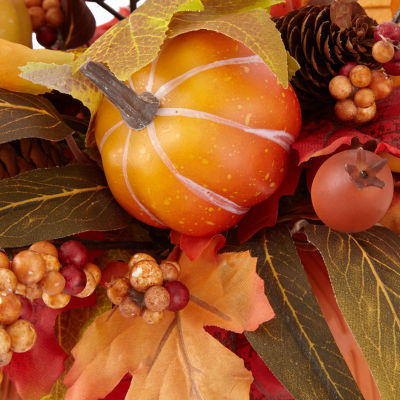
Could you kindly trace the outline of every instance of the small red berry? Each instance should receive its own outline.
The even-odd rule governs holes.
[[[77,267],[73,265],[68,265],[63,267],[60,272],[64,276],[65,280],[65,284],[63,292],[70,295],[74,295],[78,294],[85,288],[87,279],[86,275],[82,269]]]
[[[81,243],[75,240],[71,240],[62,244],[59,249],[59,260],[63,266],[68,265],[73,265],[79,268],[83,268],[87,264],[88,260],[87,250],[85,246]]]
[[[57,38],[57,31],[53,28],[47,25],[45,25],[40,27],[38,31],[36,33],[36,40],[37,40],[39,44],[46,48],[49,48],[56,42]]]
[[[170,302],[167,308],[168,310],[176,312],[182,309],[186,306],[189,301],[190,297],[189,291],[187,287],[179,281],[171,281],[163,283],[165,287],[169,293],[170,297]]]
[[[350,72],[352,68],[356,66],[358,64],[355,62],[348,62],[342,66],[339,71],[339,75],[343,75],[344,76],[349,77]]]
[[[387,73],[394,76],[399,76],[400,74],[400,59],[399,61],[395,61],[393,58],[392,60],[382,65]]]
[[[385,21],[380,24],[375,28],[374,33],[374,40],[377,41],[387,39],[391,41],[396,43],[396,42],[400,41],[400,27],[395,23],[391,21]]]

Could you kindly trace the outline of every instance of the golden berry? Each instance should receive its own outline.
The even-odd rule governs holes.
[[[354,67],[353,67],[349,75],[350,80],[353,85],[359,88],[366,87],[370,84],[371,80],[371,71],[367,66],[363,65],[358,65]]]
[[[57,249],[51,242],[47,241],[38,241],[40,242],[36,242],[29,247],[30,250],[35,251],[38,253],[44,254],[48,254],[54,257],[58,258],[58,251]]]
[[[43,0],[42,4],[42,8],[46,10],[47,10],[54,7],[59,8],[60,8],[60,0]]]
[[[124,317],[130,318],[135,317],[140,315],[141,311],[141,307],[133,300],[132,300],[129,296],[124,298],[121,302],[119,306],[119,310]]]
[[[46,272],[55,271],[59,271],[61,267],[61,264],[57,257],[54,256],[49,254],[41,254],[41,255],[45,261],[46,271]]]
[[[11,339],[9,335],[5,329],[4,328],[0,328],[0,354],[4,354],[9,352],[11,347]]]
[[[31,19],[32,27],[33,31],[35,31],[45,24],[46,20],[46,12],[41,7],[37,6],[34,6],[27,9]]]
[[[148,324],[153,324],[157,323],[162,320],[162,319],[164,315],[164,311],[156,312],[158,311],[152,311],[148,309],[144,309],[144,310],[141,316],[142,316],[143,320]]]
[[[60,272],[56,271],[50,271],[45,274],[44,278],[40,281],[40,285],[42,289],[43,292],[51,296],[55,295],[62,292],[65,286],[66,281],[64,277]]]
[[[9,259],[6,254],[2,251],[0,249],[0,268],[10,268],[10,263]]]
[[[393,44],[388,41],[384,40],[380,40],[382,41],[375,42],[372,48],[372,55],[374,59],[378,62],[383,64],[384,63],[389,62],[393,58],[395,51]]]
[[[392,91],[394,83],[391,77],[382,70],[373,70],[371,73],[371,82],[369,87],[374,93],[376,100],[380,100],[386,98]]]
[[[6,353],[2,354],[0,354],[0,367],[7,365],[11,362],[13,353],[11,350]]]
[[[147,260],[156,262],[156,260],[150,255],[146,253],[135,253],[130,259],[128,263],[128,267],[129,271],[130,271],[134,264],[135,264],[140,261]]]
[[[31,250],[23,250],[16,255],[12,261],[12,269],[16,275],[19,281],[23,283],[28,285],[39,282],[43,277],[45,273],[46,269],[46,264],[44,259],[41,254]]]
[[[12,270],[3,268],[0,268],[0,290],[3,291],[9,292],[13,292],[17,289],[18,282],[17,278],[15,274]]]
[[[27,289],[26,285],[23,284],[18,282],[17,286],[15,290],[15,294],[20,294],[18,295],[25,296],[26,298],[27,293]]]
[[[41,6],[42,2],[42,0],[25,0],[24,3],[25,1],[25,6],[28,8]]]
[[[338,76],[333,77],[329,83],[329,90],[332,96],[337,99],[340,100],[348,98],[351,95],[352,91],[352,85],[349,78],[345,76],[341,75],[336,75]]]
[[[34,300],[42,297],[42,289],[39,283],[34,283],[30,285],[27,285],[26,288],[26,295],[25,295],[28,299],[32,301]]]
[[[370,107],[375,101],[375,96],[373,91],[369,88],[363,88],[356,91],[353,98],[354,102],[355,103],[357,107]]]
[[[21,319],[14,322],[14,323],[7,327],[7,331],[11,338],[11,348],[14,352],[21,353],[28,351],[33,347],[36,341],[37,335],[36,331],[32,323],[26,320]]]
[[[69,302],[71,298],[71,296],[65,293],[61,293],[51,296],[45,293],[42,294],[42,299],[45,304],[49,307],[54,309],[58,309],[63,308],[68,305]]]
[[[126,296],[127,296],[131,286],[128,279],[124,277],[120,278],[118,278],[114,280],[108,285],[107,290],[107,295],[111,302],[116,305],[119,305]]]
[[[335,114],[338,119],[342,121],[350,121],[354,119],[356,115],[357,111],[357,108],[352,99],[346,99],[344,100],[340,100],[336,102],[334,109]]]
[[[61,26],[64,20],[64,14],[63,12],[60,8],[54,7],[47,9],[45,16],[45,19],[48,25],[52,27],[56,28]]]
[[[147,289],[144,295],[144,303],[147,309],[154,311],[162,311],[166,309],[169,305],[170,301],[170,296],[168,290],[162,286],[156,285]]]
[[[357,113],[355,119],[354,117],[354,122],[361,124],[366,123],[372,120],[374,117],[376,113],[376,104],[374,103],[369,107],[357,107]]]
[[[129,275],[130,283],[134,289],[140,292],[144,292],[150,287],[156,285],[161,285],[163,281],[163,275],[161,270],[157,262],[150,260],[143,260],[134,264],[130,271]]]
[[[96,287],[100,282],[101,280],[101,271],[99,267],[95,264],[91,263],[87,263],[84,267],[84,270],[90,272],[94,278],[95,279],[95,283]]]
[[[21,303],[17,295],[3,291],[0,291],[0,323],[7,325],[13,322],[19,318],[21,310]]]
[[[177,262],[171,261],[169,261],[165,260],[167,261],[162,261],[160,265],[160,269],[162,270],[163,276],[164,281],[173,281],[178,279],[180,271],[180,266]]]
[[[90,271],[90,270],[85,267],[83,270],[86,276],[86,283],[84,289],[79,293],[75,295],[76,297],[83,298],[90,296],[95,290],[97,286],[97,284],[95,278],[91,272]]]

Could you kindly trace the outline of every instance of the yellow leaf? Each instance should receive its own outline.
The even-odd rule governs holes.
[[[126,399],[139,399],[182,400],[195,398],[214,399],[248,399],[252,375],[243,365],[243,361],[204,331],[204,325],[212,325],[239,332],[245,329],[254,329],[263,321],[271,319],[274,314],[263,292],[263,283],[256,273],[256,259],[250,256],[249,252],[215,255],[215,239],[203,255],[192,263],[184,254],[180,260],[181,270],[180,280],[189,288],[191,296],[188,305],[177,313],[167,311],[162,321],[154,325],[148,325],[139,317],[128,319],[122,316],[118,310],[114,314],[106,313],[98,318],[88,329],[81,340],[72,351],[76,361],[64,380],[69,389],[65,400],[93,400],[105,397],[119,382],[128,371],[134,376]]]
[[[44,93],[49,90],[44,86],[33,83],[19,76],[20,71],[19,67],[23,66],[29,62],[39,62],[59,64],[72,64],[74,57],[73,53],[43,49],[37,49],[35,50],[20,44],[10,42],[0,38],[0,87],[8,90],[36,94]]]

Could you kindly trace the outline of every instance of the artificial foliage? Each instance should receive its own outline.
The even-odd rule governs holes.
[[[43,13],[43,22],[25,19],[27,11],[19,1],[6,0],[3,11],[22,17],[1,22],[11,35],[0,37],[0,249],[0,269],[18,270],[14,260],[26,250],[60,266],[60,273],[72,267],[62,257],[83,256],[83,288],[93,283],[89,297],[72,296],[68,306],[51,309],[42,278],[32,286],[19,281],[12,289],[0,278],[0,296],[6,298],[35,289],[41,293],[30,298],[31,312],[23,316],[38,334],[34,347],[24,353],[13,352],[10,363],[1,367],[0,400],[246,399],[313,400],[396,400],[400,398],[400,224],[399,163],[400,95],[398,76],[388,97],[376,101],[376,115],[364,124],[339,120],[334,111],[329,82],[349,60],[378,70],[383,66],[372,57],[376,25],[391,18],[399,24],[398,0],[380,2],[341,0],[323,1],[221,0],[146,0],[138,9],[132,0],[127,8],[115,10],[101,1],[95,1],[110,11],[110,22],[99,27],[84,0],[62,0],[55,5],[63,20],[54,28],[43,0],[38,10],[25,3],[30,14]],[[356,180],[381,185],[372,175],[384,164],[394,185],[393,196],[386,214],[368,229],[360,232],[339,232],[324,224],[317,214],[311,185],[323,161],[350,148],[352,153],[373,152],[380,165],[364,165],[365,157],[354,158],[351,164],[363,166]],[[254,83],[267,89],[258,97],[246,92],[237,84],[226,92],[232,80],[229,68],[196,84],[199,66],[206,70],[221,62],[196,48],[189,55],[166,51],[169,67],[162,70],[165,47],[186,37],[220,38],[222,34],[238,42],[231,55],[217,54],[235,65],[237,76],[246,76],[251,69],[240,57],[244,56],[270,70],[286,115],[261,109],[271,83],[267,78]],[[188,290],[189,296],[178,311],[151,309],[145,298],[150,290],[134,287],[135,265],[175,268],[173,279]],[[259,180],[273,185],[270,172],[257,167],[261,152],[249,153],[251,139],[234,140],[247,130],[257,135],[277,138],[277,143],[262,145],[263,155],[282,175],[277,186],[261,201],[238,206],[233,202],[253,190],[249,171],[258,168]],[[215,198],[218,204],[233,204],[247,212],[219,228],[196,234],[198,222],[213,210]],[[148,196],[147,208],[157,216],[163,206],[168,212],[169,223],[135,219],[123,203]],[[166,81],[178,88],[178,117],[162,116],[173,93],[159,99],[146,93]],[[27,40],[14,35],[18,23],[41,40],[54,40],[46,49],[31,49]],[[190,189],[176,209],[171,207],[171,196],[184,195],[171,184],[176,179]],[[223,111],[189,107],[199,93],[204,93],[204,107],[221,103]],[[197,217],[189,221],[191,231],[179,229],[179,208]],[[142,179],[129,168],[143,157],[150,160]],[[143,122],[143,104],[157,104],[146,127],[130,125]],[[132,147],[111,148],[109,139],[115,129],[114,140],[138,139]],[[114,188],[126,182],[129,174],[133,177],[122,202]],[[122,167],[110,173],[102,148]],[[139,310],[127,317],[122,304],[128,298]],[[226,135],[215,142],[214,127],[225,123]],[[61,249],[72,242],[84,249],[70,255]],[[97,280],[85,268],[92,264],[102,270]],[[225,183],[233,178],[235,191],[225,196]],[[115,281],[127,288],[113,296]],[[176,175],[171,179],[161,172],[165,165]],[[276,119],[281,125],[266,126],[263,119]],[[204,205],[193,200],[193,193],[202,193]],[[52,246],[53,255],[37,250],[42,246]],[[290,127],[297,118],[299,132],[291,132]],[[165,270],[160,287],[168,287]],[[274,150],[280,139],[285,142],[280,151]],[[165,188],[160,199],[156,201],[157,189]],[[9,328],[5,322],[0,328],[2,336]],[[213,184],[197,174],[203,170]],[[211,121],[208,126],[198,122],[205,117]],[[360,191],[359,202],[370,201]],[[224,162],[234,170],[223,173]],[[293,136],[289,142],[284,140],[289,131]],[[353,219],[359,218],[355,203]],[[331,204],[333,214],[339,204]]]

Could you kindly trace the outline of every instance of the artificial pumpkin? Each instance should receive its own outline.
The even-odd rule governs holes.
[[[32,45],[32,29],[31,20],[24,2],[24,0],[0,0],[0,38],[25,45],[31,47]]]
[[[240,43],[224,35],[211,31],[201,30],[184,34],[165,42],[156,60],[131,76],[128,83],[138,94],[148,90],[160,100],[160,107],[152,124],[141,130],[130,130],[117,109],[105,98],[100,106],[95,119],[95,135],[109,186],[115,198],[134,217],[153,226],[170,228],[189,235],[201,236],[223,231],[237,223],[253,205],[266,199],[276,191],[287,172],[288,152],[300,130],[301,116],[298,100],[292,88],[284,89],[261,59]]]

